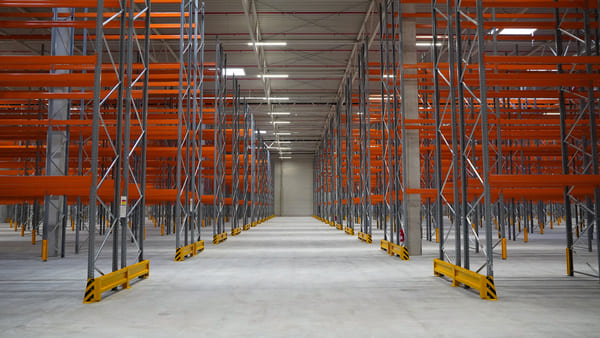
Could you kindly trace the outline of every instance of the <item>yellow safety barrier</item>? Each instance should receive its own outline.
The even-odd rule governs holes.
[[[501,243],[502,255],[502,259],[507,259],[507,242],[506,238],[502,238]]]
[[[246,224],[243,226],[243,230],[245,231],[249,230],[251,226],[249,225],[251,224]]]
[[[452,286],[456,287],[462,284],[479,291],[480,297],[481,299],[490,300],[497,300],[497,296],[494,283],[493,277],[480,274],[450,263],[435,258],[433,262],[435,276],[439,276],[444,275],[452,279]]]
[[[439,243],[439,228],[434,229],[437,231],[435,231],[436,235],[436,243]]]
[[[237,228],[232,229],[231,234],[233,236],[239,235],[242,231],[242,228],[241,227],[237,227]]]
[[[215,245],[225,241],[226,239],[227,241],[227,232],[224,232],[213,236],[213,239],[212,244],[216,244]]]
[[[372,244],[372,238],[371,234],[367,234],[359,231],[358,234],[358,238],[363,241],[369,244]]]
[[[345,227],[344,229],[346,234],[351,235],[353,236],[354,234],[354,229],[350,227]]]
[[[175,260],[176,261],[183,261],[185,257],[189,256],[191,257],[195,256],[200,252],[204,250],[204,242],[202,239],[201,241],[195,242],[190,244],[176,249]]]
[[[251,225],[251,227],[256,227],[257,226],[257,222],[252,222]]]
[[[408,261],[410,259],[409,256],[408,249],[404,246],[385,240],[381,239],[381,249],[387,251],[388,255],[392,255],[391,256],[395,255],[399,256],[402,260]]]
[[[48,253],[48,244],[47,239],[43,239],[42,242],[42,261],[47,261]]]
[[[528,228],[526,227],[525,226],[523,230],[524,234],[524,242],[527,243],[528,241]]]
[[[31,242],[33,246],[34,245],[36,244],[36,229],[34,229],[36,228],[32,229],[32,238]]]
[[[335,225],[336,229],[340,230],[344,230],[343,225],[341,224],[337,224]]]
[[[86,304],[100,301],[102,294],[107,291],[121,286],[122,289],[126,289],[130,287],[129,281],[139,277],[146,278],[149,276],[149,260],[144,260],[144,261],[131,265],[121,269],[96,278],[88,279],[83,302]]]

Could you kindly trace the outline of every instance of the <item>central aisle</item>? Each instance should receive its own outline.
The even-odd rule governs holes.
[[[600,305],[600,289],[596,282],[564,277],[542,277],[531,270],[535,265],[510,260],[510,266],[523,277],[512,278],[508,271],[500,272],[497,284],[500,300],[495,302],[481,300],[476,292],[450,287],[450,282],[432,275],[432,260],[437,250],[435,243],[424,242],[425,255],[406,261],[387,256],[376,243],[369,245],[310,217],[289,218],[277,217],[218,245],[207,244],[207,249],[199,255],[183,262],[174,262],[174,237],[150,236],[146,242],[146,257],[151,261],[150,278],[113,295],[105,295],[100,303],[82,305],[84,255],[46,263],[54,264],[55,270],[47,269],[39,289],[24,290],[16,280],[28,280],[27,268],[16,269],[1,291],[5,314],[28,313],[30,317],[17,317],[9,322],[0,320],[5,335],[36,336],[91,337],[343,337],[463,336],[478,337],[532,336],[553,337],[598,335],[597,311]]]

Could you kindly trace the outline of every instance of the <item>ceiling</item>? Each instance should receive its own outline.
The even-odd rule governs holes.
[[[344,0],[326,1],[268,1],[230,0],[226,1],[205,1],[206,12],[205,31],[208,47],[205,52],[208,60],[213,60],[214,41],[218,36],[227,55],[227,68],[244,68],[246,76],[239,78],[243,97],[256,98],[248,101],[255,116],[258,128],[267,132],[263,136],[268,145],[272,145],[274,149],[283,147],[284,157],[288,151],[295,156],[313,154],[321,138],[328,114],[333,111],[341,84],[360,30],[370,5],[369,1]],[[286,46],[249,46],[248,42],[285,42]],[[259,74],[284,75],[288,78],[261,79]],[[269,112],[286,112],[290,115],[270,115]],[[293,142],[279,145],[276,140]],[[261,98],[272,97],[270,101]]]

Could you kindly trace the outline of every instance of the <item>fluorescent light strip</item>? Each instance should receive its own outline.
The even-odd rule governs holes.
[[[288,78],[288,74],[260,74],[256,76],[258,77],[261,78]]]
[[[287,46],[287,42],[248,42],[248,46]]]
[[[226,68],[226,76],[237,76],[235,77],[241,76],[245,76],[246,74],[245,70],[242,68]]]
[[[276,133],[275,134],[275,135],[282,136],[288,136],[292,134],[289,132],[278,132]]]
[[[292,157],[291,156],[285,157],[281,157],[280,155],[279,159],[292,159]]]
[[[288,97],[269,97],[271,98],[263,97],[243,97],[240,99],[251,100],[260,100],[283,101],[287,101],[291,99]],[[206,98],[205,96],[205,99],[210,99],[212,98],[210,97]],[[213,97],[212,97],[213,100],[215,98]]]
[[[502,35],[532,35],[538,29],[534,28],[504,28],[497,34]]]
[[[279,115],[289,115],[292,113],[288,112],[271,112],[267,114],[274,116]]]
[[[417,42],[416,45],[418,47],[431,47],[433,44],[433,42]],[[442,46],[442,44],[443,43],[440,42],[436,43],[436,46]]]
[[[272,124],[288,124],[292,122],[289,121],[272,121]]]

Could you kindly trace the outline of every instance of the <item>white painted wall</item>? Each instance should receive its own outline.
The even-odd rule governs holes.
[[[313,162],[312,158],[297,158],[299,159],[280,160],[276,159],[273,161],[274,167],[275,201],[275,214],[278,216],[311,216],[313,203],[312,199],[313,179]]]

